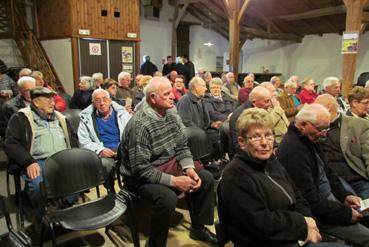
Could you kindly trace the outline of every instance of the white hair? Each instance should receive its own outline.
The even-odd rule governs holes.
[[[325,90],[327,87],[331,86],[334,82],[338,82],[339,84],[339,79],[336,77],[329,77],[325,78],[322,84],[322,88]]]
[[[369,88],[369,80],[367,80],[365,84],[365,88]]]
[[[295,120],[296,122],[307,121],[311,122],[313,124],[317,124],[318,114],[326,115],[329,119],[330,118],[330,114],[328,110],[325,106],[322,105],[317,103],[313,103],[313,104],[304,105],[304,107],[299,111],[295,117]]]
[[[96,72],[98,73],[94,73],[92,76],[93,80],[103,80],[103,74],[100,72]]]
[[[131,77],[131,74],[127,72],[123,71],[124,72],[120,72],[118,76],[118,81],[119,83],[122,79],[126,79]]]
[[[294,82],[292,81],[288,81],[284,83],[284,88],[291,87],[297,88],[297,84]]]
[[[33,83],[32,84],[34,88],[36,85],[36,81],[33,77],[29,76],[24,76],[20,78],[19,78],[17,82],[18,89],[19,88],[20,88],[27,82]]]
[[[110,99],[110,95],[109,92],[104,89],[100,88],[96,89],[95,89],[92,94],[92,101],[93,101],[96,95],[100,93],[104,93],[108,99],[109,97]]]
[[[197,76],[193,77],[189,83],[189,85],[188,86],[190,90],[192,90],[197,86],[201,83],[199,82],[204,82],[205,84],[205,81],[200,77]]]
[[[91,88],[93,86],[93,82],[92,77],[88,76],[81,76],[80,79],[80,81],[84,82],[88,84],[88,88]]]

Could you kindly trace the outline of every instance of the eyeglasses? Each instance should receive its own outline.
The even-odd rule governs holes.
[[[105,103],[109,102],[110,100],[110,98],[106,97],[102,97],[104,98],[94,99],[93,102],[99,104],[100,104],[104,102]]]
[[[312,125],[318,132],[322,133],[326,133],[331,129],[328,127],[318,127],[312,123],[308,121],[310,125]]]
[[[260,142],[263,138],[268,141],[274,141],[274,135],[272,133],[268,133],[266,134],[257,134],[249,136],[245,136],[252,142]]]

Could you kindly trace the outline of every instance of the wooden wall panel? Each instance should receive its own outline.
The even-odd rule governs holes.
[[[139,0],[70,0],[73,18],[72,31],[72,36],[98,38],[120,40],[139,40],[139,35],[140,31],[139,27],[140,23],[139,12]],[[90,36],[79,35],[79,29],[90,29]],[[126,33],[137,33],[137,38],[128,38]],[[102,9],[107,11],[107,16],[102,16],[101,13]],[[115,12],[119,13],[121,17],[114,17]]]
[[[71,9],[70,2],[66,0],[36,0],[37,8],[37,16],[39,27],[40,39],[49,39],[65,37],[71,36]]]

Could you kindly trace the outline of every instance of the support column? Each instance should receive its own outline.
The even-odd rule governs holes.
[[[355,31],[360,32],[361,28],[363,13],[363,8],[367,1],[368,0],[343,0],[345,5],[347,9],[346,18],[346,30],[347,32],[351,31]],[[356,69],[357,58],[357,54],[343,54],[342,77],[342,94],[346,97],[352,87]],[[360,40],[360,34],[359,37]]]

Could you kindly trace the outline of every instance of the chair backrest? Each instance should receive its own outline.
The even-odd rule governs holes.
[[[204,158],[210,156],[212,151],[209,147],[209,140],[207,135],[205,131],[197,127],[187,127],[182,130],[187,138],[187,144],[190,149],[191,152],[194,160],[199,160]]]
[[[67,109],[64,113],[63,111],[63,115],[66,117],[70,124],[72,129],[73,129],[73,132],[77,132],[80,120],[80,116],[79,115],[81,111],[80,109]]]
[[[215,222],[215,226],[218,243],[218,246],[223,246],[228,242],[230,241],[229,234],[227,234],[227,231],[225,225],[225,218],[223,208],[224,208],[222,198],[220,186],[221,186],[221,179],[217,187],[217,207],[218,215],[219,219]]]
[[[47,159],[43,171],[43,176],[44,180],[42,184],[43,194],[45,198],[59,198],[84,191],[97,186],[106,180],[101,160],[95,153],[90,150],[78,148],[74,148],[70,149],[65,149],[54,154]]]

